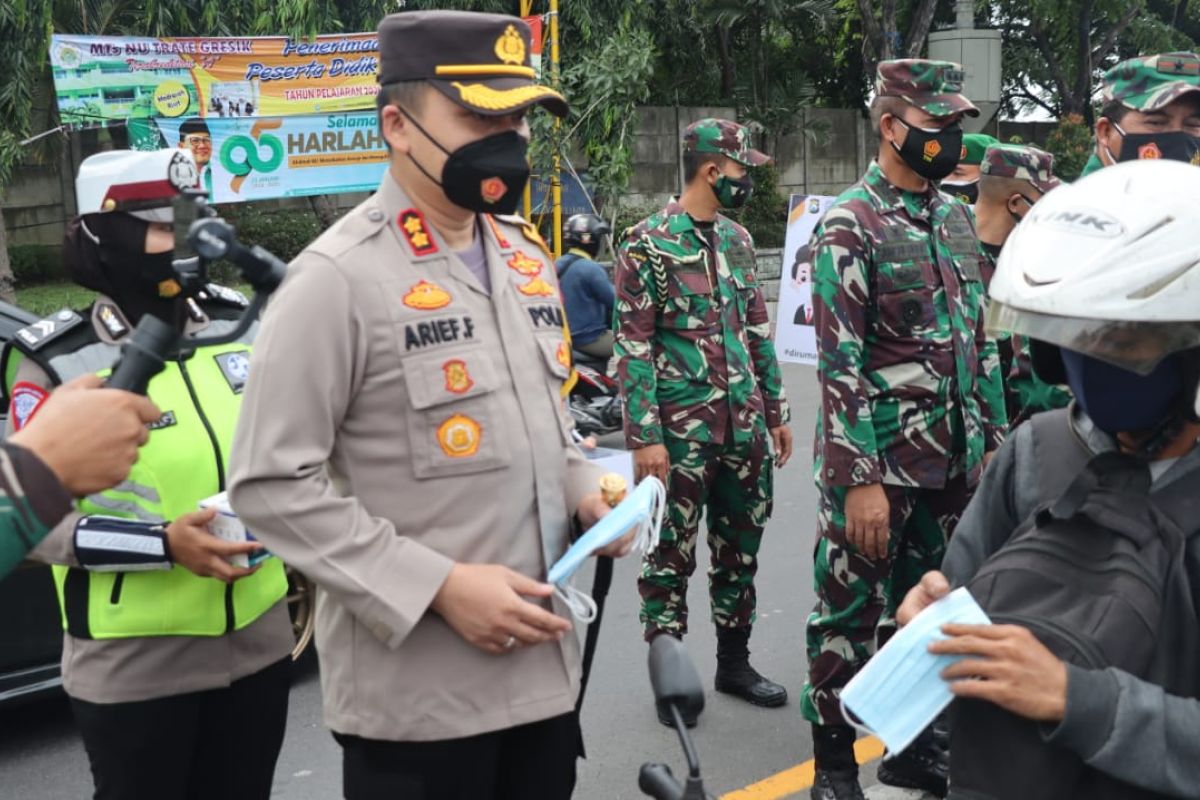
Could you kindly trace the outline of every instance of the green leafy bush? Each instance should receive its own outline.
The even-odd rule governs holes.
[[[787,198],[781,195],[778,189],[778,173],[773,165],[767,165],[749,170],[756,187],[749,203],[741,210],[730,215],[750,231],[757,248],[777,248],[783,246],[786,234],[788,206]]]
[[[1054,156],[1053,168],[1055,175],[1066,181],[1073,181],[1078,178],[1093,151],[1092,132],[1079,114],[1070,114],[1061,119],[1058,125],[1047,137],[1047,148]]]
[[[289,262],[322,233],[323,229],[312,210],[304,207],[282,208],[263,208],[254,204],[230,204],[221,206],[217,209],[225,219],[236,227],[239,240],[249,246],[260,245],[285,262]],[[211,273],[214,280],[227,284],[241,281],[240,276],[236,269],[223,262],[214,267]]]
[[[15,281],[19,286],[40,284],[60,279],[65,276],[61,261],[60,248],[47,245],[11,245],[7,249]]]

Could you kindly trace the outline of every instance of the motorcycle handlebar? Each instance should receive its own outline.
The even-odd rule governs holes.
[[[675,778],[667,765],[659,763],[646,763],[640,768],[638,783],[640,789],[646,795],[661,800],[679,800],[683,795],[683,788]]]

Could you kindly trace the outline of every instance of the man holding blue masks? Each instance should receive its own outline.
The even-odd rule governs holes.
[[[573,347],[580,352],[606,362],[612,357],[614,340],[612,323],[615,300],[615,290],[605,270],[596,260],[611,229],[603,219],[594,214],[578,214],[570,217],[565,225],[564,240],[569,252],[558,259],[556,266]]]
[[[1032,759],[1074,782],[1057,797],[1194,797],[1200,778],[1200,707],[1196,682],[1195,610],[1200,583],[1200,543],[1190,499],[1200,492],[1200,417],[1197,412],[1200,363],[1200,297],[1190,275],[1200,254],[1194,232],[1200,221],[1200,174],[1189,166],[1159,161],[1117,165],[1050,194],[1006,242],[992,286],[991,324],[1032,338],[1077,398],[1073,406],[1037,415],[1016,430],[994,458],[950,543],[941,571],[927,573],[896,614],[903,625],[955,586],[968,585],[994,622],[998,621],[996,587],[1019,571],[997,569],[1024,548],[1024,572],[1050,580],[1023,602],[1033,610],[1013,624],[941,627],[947,638],[929,646],[929,652],[962,659],[940,674],[957,698],[951,753],[951,797],[1043,797],[1042,773],[1023,758],[993,768],[968,758],[997,729],[961,725],[987,715],[1008,731],[1025,729]],[[1137,581],[1162,604],[1159,624],[1115,621],[1109,610],[1131,602],[1128,594],[1103,590],[1095,603],[1095,624],[1077,625],[1059,611],[1089,595],[1072,577],[1094,550],[1093,537],[1110,530],[1138,544],[1117,570],[1143,574]],[[1126,525],[1118,518],[1131,504],[1113,506],[1114,514],[1087,514],[1090,502],[1128,480],[1131,469],[1141,476],[1141,495],[1124,494],[1153,512]],[[1073,541],[1080,557],[1061,560],[1045,549],[1059,520],[1082,525]],[[1122,658],[1140,637],[1161,642],[1144,667],[1129,667]],[[1145,551],[1162,543],[1170,558],[1159,580],[1147,579]],[[1096,647],[1114,629],[1118,646]],[[1167,628],[1165,621],[1191,618],[1188,625]],[[1088,580],[1108,582],[1112,577],[1093,573]]]

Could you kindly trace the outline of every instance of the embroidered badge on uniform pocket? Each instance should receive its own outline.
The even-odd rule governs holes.
[[[555,287],[539,276],[534,278],[525,284],[518,286],[519,292],[526,296],[555,296],[557,293]]]
[[[464,394],[474,386],[474,382],[470,376],[466,363],[460,359],[453,359],[443,363],[443,369],[445,376],[445,389],[453,394]]]
[[[437,430],[437,441],[444,454],[452,458],[462,458],[474,456],[478,452],[482,434],[481,426],[474,419],[462,414],[455,414],[443,422]]]

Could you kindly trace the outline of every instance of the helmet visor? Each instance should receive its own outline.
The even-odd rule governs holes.
[[[1200,346],[1200,321],[1161,322],[1096,320],[1047,314],[1021,310],[993,300],[989,305],[987,327],[991,334],[1007,332],[1018,334],[1091,356],[1127,370],[1146,376],[1169,354]]]

